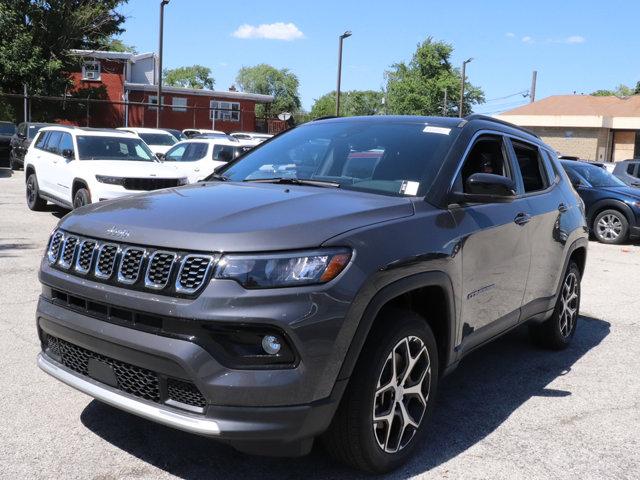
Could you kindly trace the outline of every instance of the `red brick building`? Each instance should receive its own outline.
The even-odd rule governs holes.
[[[72,73],[74,92],[77,96],[101,99],[108,102],[91,103],[87,121],[91,127],[155,127],[157,111],[157,89],[158,67],[157,56],[152,53],[138,54],[115,52],[74,50],[74,54],[81,58],[79,70]],[[273,101],[273,96],[234,91],[221,91],[163,86],[163,95],[160,127],[181,129],[190,128],[215,129],[227,132],[236,131],[256,131],[255,107],[257,103],[269,103]]]

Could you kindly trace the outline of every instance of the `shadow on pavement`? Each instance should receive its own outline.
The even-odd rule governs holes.
[[[582,316],[573,344],[562,352],[552,352],[538,349],[529,341],[525,327],[520,328],[472,354],[463,361],[457,370],[443,381],[437,405],[424,444],[417,448],[413,460],[403,468],[391,474],[387,478],[406,478],[432,469],[467,450],[495,430],[517,409],[530,398],[538,396],[548,397],[551,403],[555,397],[571,396],[571,392],[546,388],[557,377],[567,374],[578,360],[602,341],[609,334],[610,324],[604,321]],[[136,457],[176,476],[187,479],[204,478],[261,478],[334,478],[338,477],[371,478],[337,464],[317,446],[308,457],[290,459],[254,457],[239,453],[228,447],[211,440],[173,430],[120,411],[93,400],[82,413],[81,420],[86,427],[110,443]]]

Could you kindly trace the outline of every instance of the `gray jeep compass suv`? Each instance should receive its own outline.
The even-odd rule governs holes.
[[[323,439],[328,451],[343,461],[370,472],[386,472],[400,465],[417,449],[429,425],[439,382],[471,351],[526,321],[539,344],[556,349],[567,347],[576,330],[588,235],[582,204],[552,150],[529,132],[491,118],[472,116],[467,119],[377,116],[318,120],[299,126],[256,147],[201,183],[83,207],[64,217],[52,235],[41,266],[42,294],[37,307],[37,329],[43,347],[37,363],[48,374],[104,402],[153,421],[229,443],[243,452],[277,455],[302,455],[309,451],[315,438]]]

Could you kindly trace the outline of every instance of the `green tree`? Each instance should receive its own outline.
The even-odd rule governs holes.
[[[101,50],[117,52],[124,52],[136,54],[137,50],[135,46],[125,44],[122,40],[114,37],[109,37],[111,38],[106,39],[104,43],[100,48]]]
[[[241,91],[270,95],[274,95],[274,101],[270,106],[256,105],[256,115],[260,117],[270,113],[278,114],[284,112],[296,113],[300,110],[301,104],[299,90],[299,81],[296,75],[287,69],[279,69],[267,64],[261,64],[251,67],[242,67],[236,76],[236,81]]]
[[[391,69],[385,73],[387,96],[387,111],[392,114],[421,115],[457,115],[459,107],[461,74],[459,70],[453,67],[450,61],[453,48],[449,43],[435,41],[430,37],[418,45],[417,49],[409,63],[402,62],[392,65]],[[463,115],[470,114],[474,105],[484,103],[484,92],[479,88],[465,81],[465,92],[463,104]],[[445,112],[443,112],[445,90],[447,94],[448,104]]]
[[[127,0],[0,0],[0,91],[10,93],[21,93],[26,83],[31,94],[63,95],[71,85],[68,72],[78,69],[80,59],[70,53],[70,49],[100,49],[108,39],[123,32],[122,25],[126,18],[115,10]],[[59,107],[55,105],[41,106],[34,105],[34,108],[54,110]],[[51,118],[52,112],[42,116]]]
[[[614,90],[604,89],[600,89],[593,92],[589,95],[596,96],[610,96],[625,97],[640,94],[640,82],[637,82],[635,88],[633,88],[623,84],[618,85]]]
[[[341,116],[357,116],[374,115],[383,113],[383,101],[384,93],[380,91],[368,90],[353,90],[341,92],[340,99],[341,102],[340,111]],[[310,113],[311,118],[333,115],[335,114],[335,98],[336,92],[332,91],[315,100]]]
[[[173,69],[165,69],[163,72],[163,80],[167,85],[196,89],[213,89],[215,82],[210,68],[199,65],[180,67]]]

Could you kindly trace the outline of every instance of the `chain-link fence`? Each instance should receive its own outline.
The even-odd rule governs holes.
[[[244,103],[230,103],[230,109],[219,106],[224,102],[211,101],[209,106],[190,105],[186,102],[179,104],[161,104],[159,115],[157,102],[131,101],[117,101],[87,97],[27,95],[0,93],[0,120],[6,120],[18,123],[23,121],[63,123],[85,127],[111,128],[122,127],[148,127],[173,128],[181,130],[189,128],[229,131],[255,131],[276,134],[290,127],[293,122],[286,122],[273,118],[256,118],[254,109],[246,107]]]

